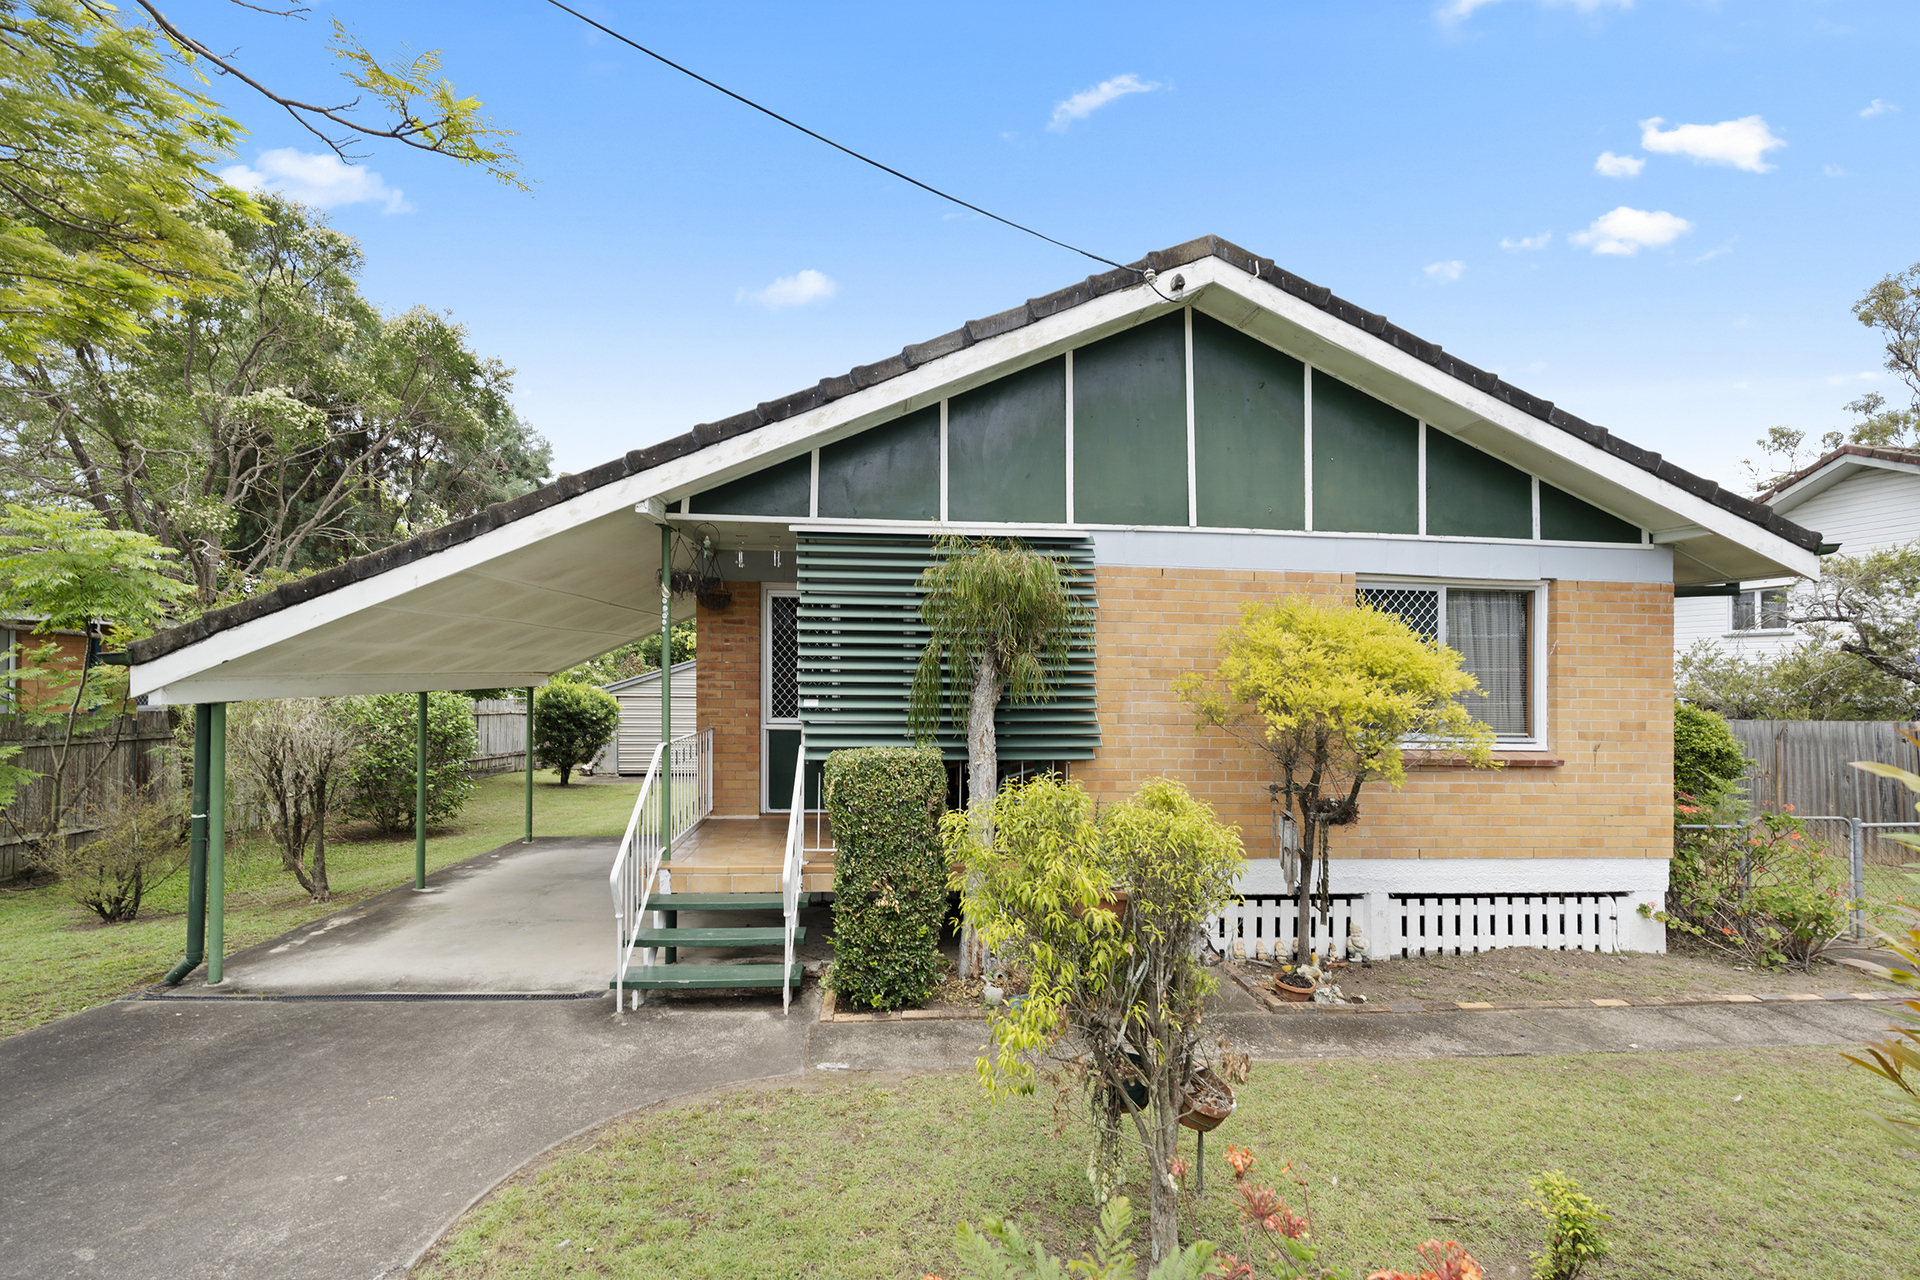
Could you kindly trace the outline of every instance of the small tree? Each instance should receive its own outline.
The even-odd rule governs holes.
[[[965,706],[969,804],[981,843],[986,843],[997,776],[996,708],[1004,694],[1015,704],[1048,701],[1067,669],[1075,629],[1087,621],[1087,612],[1074,593],[1071,571],[1060,561],[1017,542],[949,536],[936,543],[936,559],[920,575],[921,617],[929,632],[909,694],[909,726],[919,742],[931,741],[939,732],[943,705],[951,722],[959,723]],[[961,974],[970,975],[984,962],[970,922],[962,939]]]
[[[990,842],[983,843],[969,814],[949,814],[942,824],[947,853],[964,865],[966,911],[988,948],[1018,956],[1031,968],[1028,996],[1019,1006],[996,1010],[991,1026],[997,1054],[978,1060],[982,1083],[996,1093],[1029,1091],[1035,1078],[1033,1056],[1067,1041],[1079,1057],[1097,1138],[1089,1171],[1100,1199],[1116,1189],[1123,1134],[1129,1129],[1147,1156],[1151,1174],[1150,1221],[1155,1260],[1178,1253],[1178,1201],[1172,1174],[1185,1089],[1197,1066],[1202,1016],[1217,984],[1200,957],[1204,922],[1230,899],[1243,856],[1238,836],[1176,782],[1153,778],[1132,799],[1096,812],[1080,784],[1042,777],[999,793],[992,802]]]
[[[1803,587],[1793,618],[1796,623],[1826,624],[1836,627],[1839,651],[1856,656],[1911,688],[1920,686],[1920,542],[1912,542],[1858,556],[1832,555],[1823,559],[1821,581]]]
[[[405,693],[354,697],[342,701],[341,713],[360,744],[353,760],[349,813],[372,821],[381,831],[398,832],[410,829],[416,813],[418,695]],[[457,817],[477,789],[466,773],[477,742],[471,698],[460,693],[436,692],[429,695],[427,721],[427,823],[445,823]]]
[[[1713,805],[1733,792],[1749,763],[1726,721],[1715,713],[1679,702],[1675,707],[1674,746],[1674,785],[1676,793],[1704,805]]]
[[[66,894],[107,923],[134,921],[146,894],[170,878],[184,863],[187,850],[186,830],[178,804],[158,800],[141,790],[131,789],[116,795],[104,809],[87,815],[85,822],[97,832],[91,840],[71,847],[58,843],[44,847],[35,860],[42,869],[57,875]]]
[[[1190,672],[1175,683],[1176,693],[1196,711],[1199,730],[1218,727],[1264,758],[1276,779],[1268,792],[1297,821],[1302,853],[1297,934],[1303,957],[1310,930],[1314,869],[1317,861],[1323,918],[1330,928],[1330,830],[1358,821],[1361,789],[1371,780],[1397,789],[1404,782],[1404,753],[1410,748],[1464,759],[1475,768],[1492,767],[1493,729],[1471,716],[1462,700],[1478,688],[1455,651],[1423,638],[1397,616],[1364,605],[1332,605],[1296,598],[1248,606],[1239,625],[1220,635],[1221,658],[1211,678]]]
[[[326,822],[330,811],[339,807],[359,742],[358,732],[333,698],[301,698],[230,704],[228,716],[228,752],[246,786],[268,806],[268,824],[281,853],[282,863],[315,902],[331,901],[326,858]]]
[[[533,749],[541,761],[558,772],[561,786],[568,786],[571,770],[594,759],[616,734],[620,720],[620,705],[613,696],[593,686],[571,682],[558,682],[538,691],[535,696]]]

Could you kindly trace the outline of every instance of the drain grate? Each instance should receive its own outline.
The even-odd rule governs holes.
[[[143,1001],[180,1001],[217,1003],[304,1002],[370,1002],[374,1003],[421,1002],[573,1001],[605,998],[611,993],[603,990],[569,993],[364,993],[261,995],[177,994],[149,991],[128,998]]]

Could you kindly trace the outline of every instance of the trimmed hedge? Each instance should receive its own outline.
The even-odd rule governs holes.
[[[533,721],[533,749],[537,760],[558,772],[560,785],[568,786],[572,771],[591,762],[613,739],[619,728],[621,712],[619,701],[598,687],[569,681],[556,681],[535,693]]]
[[[938,832],[948,784],[941,752],[935,748],[852,748],[832,753],[824,766],[822,787],[835,841],[835,959],[829,976],[832,989],[844,1000],[880,1010],[922,1003],[936,986],[939,941],[947,906],[946,871]]]
[[[1682,702],[1675,707],[1675,758],[1674,781],[1676,792],[1691,796],[1704,803],[1714,803],[1732,789],[1732,785],[1744,776],[1748,761],[1725,719],[1714,713]]]

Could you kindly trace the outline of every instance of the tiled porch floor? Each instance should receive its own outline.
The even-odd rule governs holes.
[[[674,850],[669,866],[674,892],[777,892],[789,821],[782,814],[747,819],[708,818]],[[820,892],[833,890],[833,857],[830,825],[824,815],[807,815],[804,839],[805,847],[825,846],[824,851],[808,852],[804,858],[804,890]]]

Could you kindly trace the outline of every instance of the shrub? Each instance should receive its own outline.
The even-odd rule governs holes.
[[[937,982],[938,946],[946,909],[946,867],[941,853],[940,826],[947,786],[945,765],[937,747],[865,748],[833,752],[825,764],[822,785],[835,843],[835,959],[829,979],[835,992],[850,1001],[883,1010],[924,1002]]]
[[[141,791],[130,791],[115,797],[105,809],[95,811],[88,819],[98,832],[92,839],[70,848],[43,849],[35,861],[41,868],[58,876],[65,893],[109,924],[135,920],[145,894],[178,871],[187,853],[187,834],[178,804],[159,801]]]
[[[1606,1258],[1608,1247],[1601,1224],[1612,1219],[1606,1208],[1578,1190],[1578,1183],[1557,1171],[1540,1174],[1529,1182],[1535,1198],[1524,1202],[1549,1221],[1546,1253],[1532,1255],[1534,1280],[1577,1280],[1588,1264]]]
[[[619,730],[620,706],[615,697],[593,686],[574,682],[556,682],[536,692],[534,708],[534,750],[540,761],[558,771],[560,784],[568,786],[572,770],[594,759]]]
[[[1744,776],[1748,762],[1728,724],[1718,714],[1681,702],[1675,706],[1674,762],[1674,784],[1676,792],[1709,804],[1731,793],[1734,783]]]
[[[1791,814],[1763,814],[1749,824],[1743,807],[1736,799],[1712,808],[1682,804],[1678,817],[1681,823],[1705,825],[1704,830],[1675,830],[1666,911],[1640,911],[1746,963],[1769,967],[1787,964],[1807,968],[1848,925],[1852,904],[1838,861],[1808,839],[1803,823]]]
[[[291,698],[234,703],[229,713],[228,756],[239,778],[266,808],[267,825],[280,848],[282,864],[316,903],[332,900],[326,860],[326,826],[329,815],[341,806],[357,755],[358,737],[339,700],[326,698]]]
[[[359,740],[360,748],[351,770],[352,798],[348,812],[370,820],[383,831],[398,832],[410,829],[415,814],[417,694],[364,695],[344,700],[340,712]],[[427,723],[427,823],[444,823],[457,817],[477,789],[465,772],[477,744],[471,700],[463,694],[437,692],[429,695]]]

